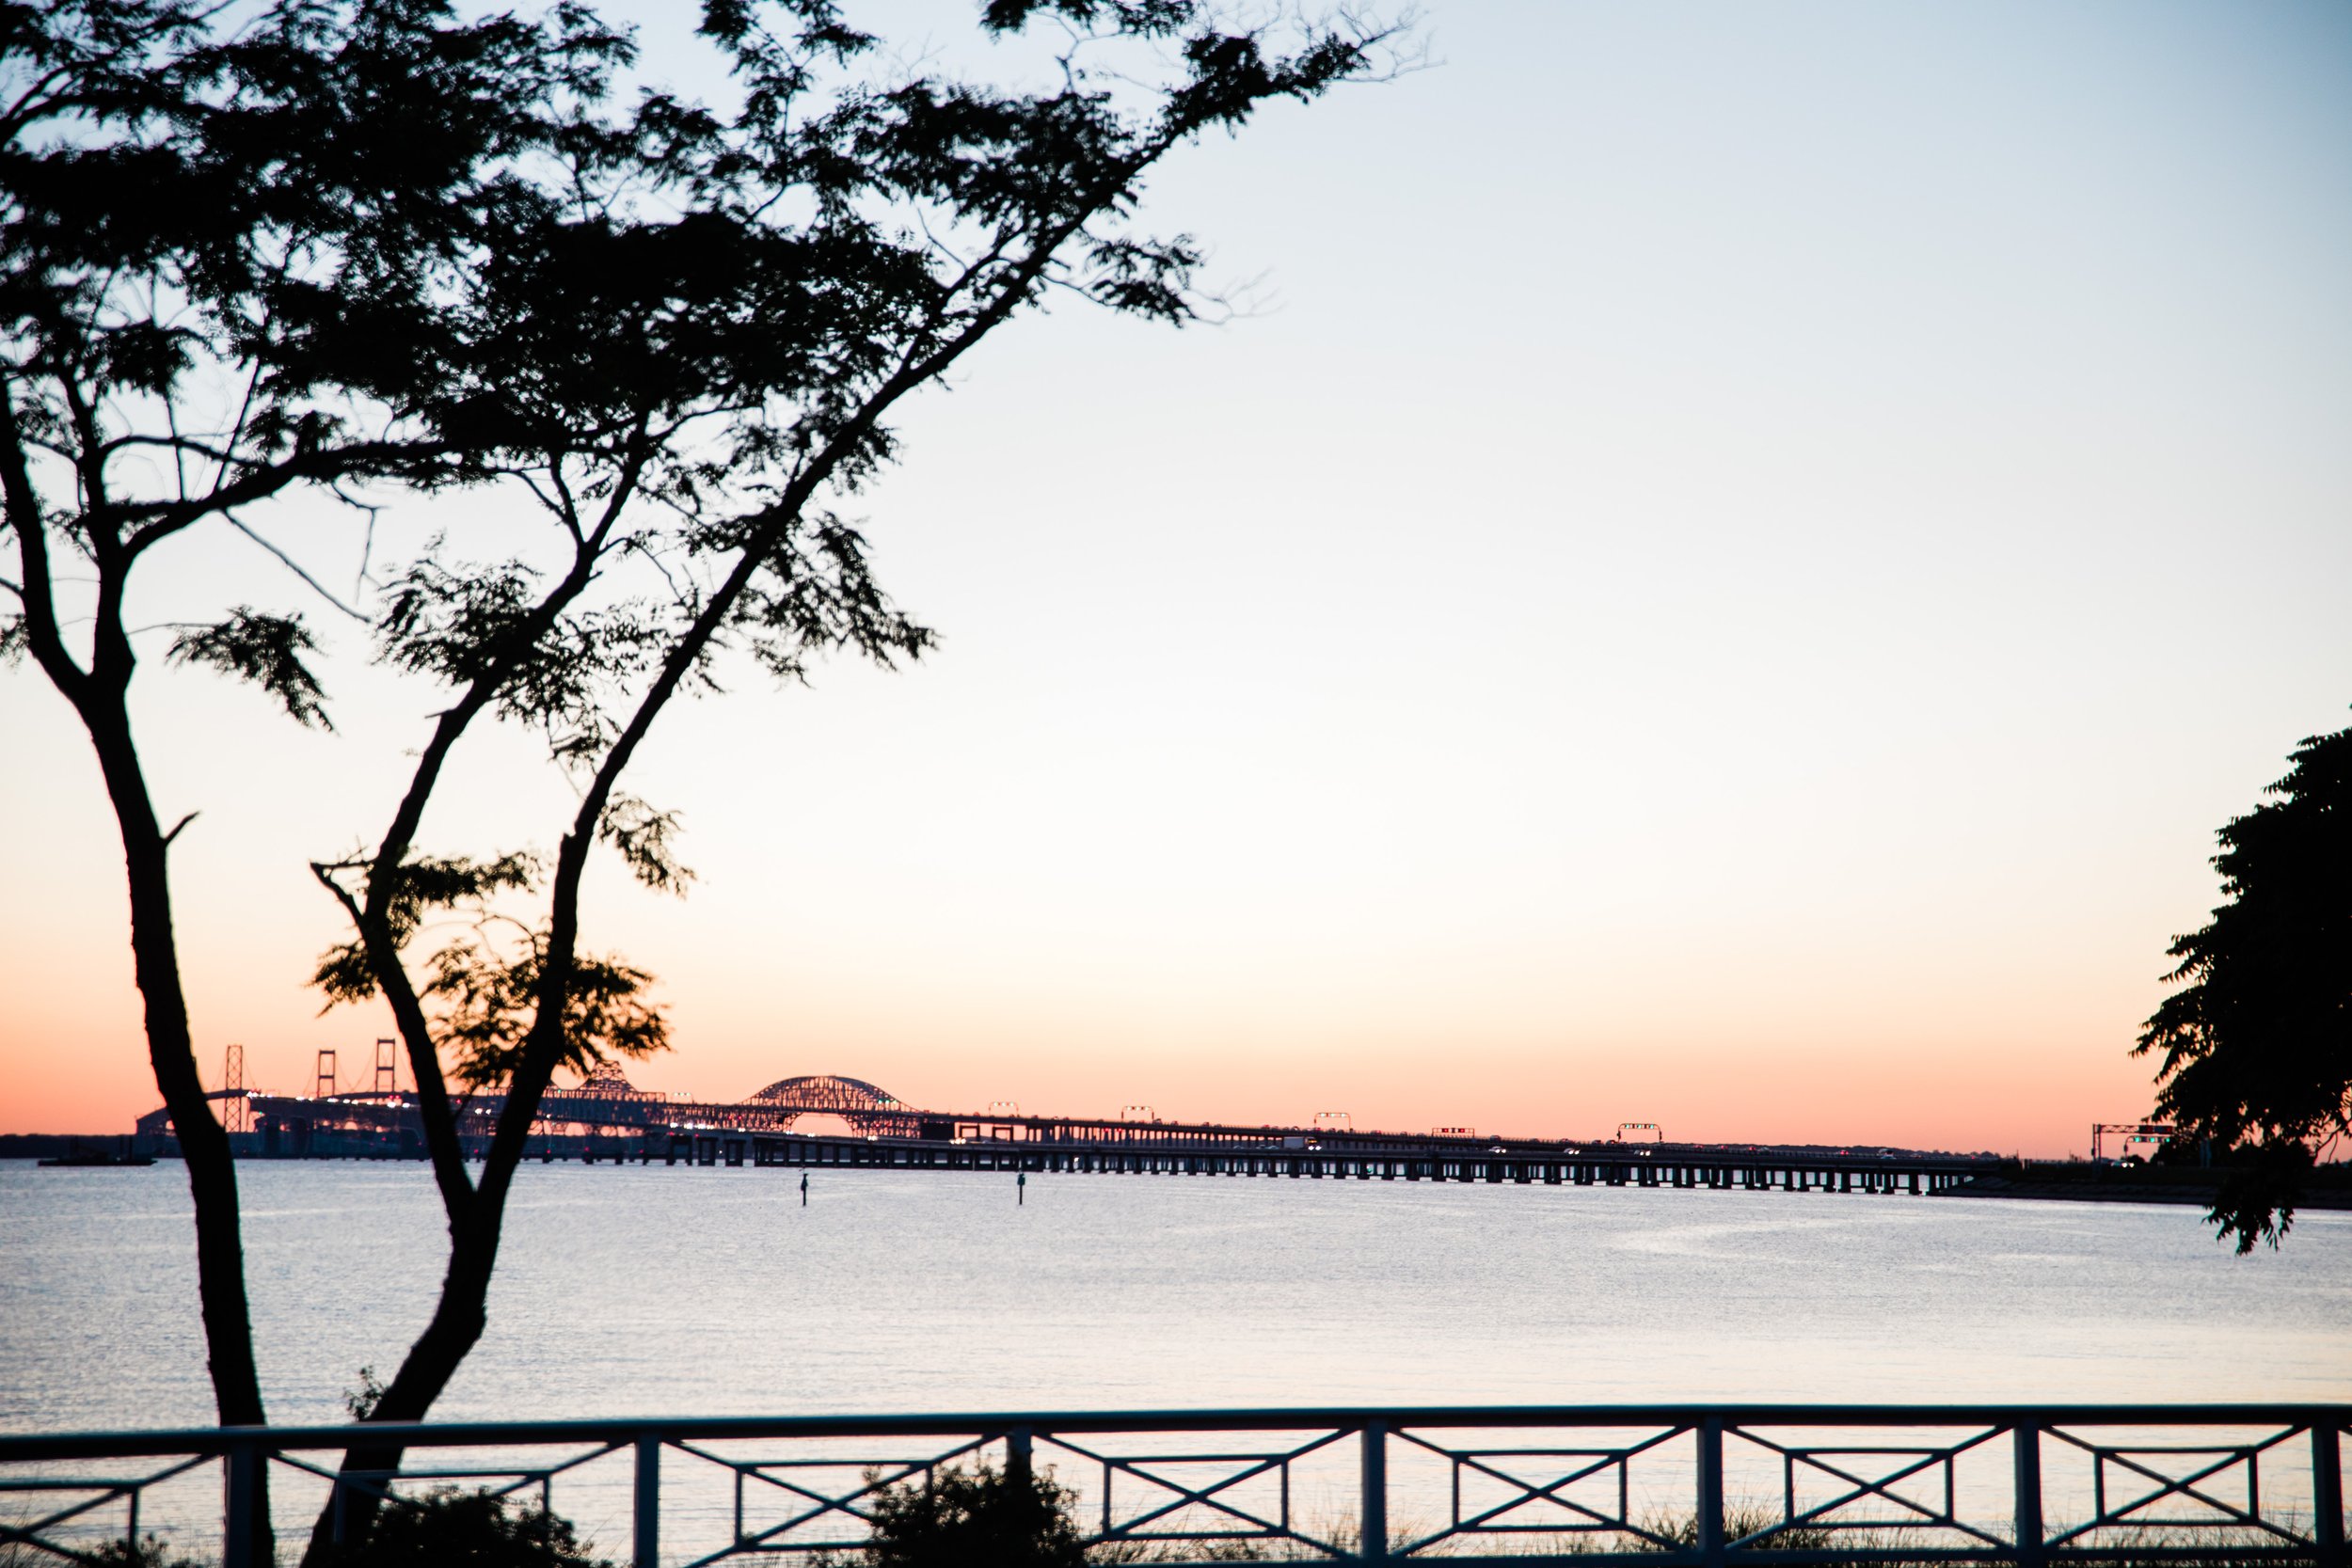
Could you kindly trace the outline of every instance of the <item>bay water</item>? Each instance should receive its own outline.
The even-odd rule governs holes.
[[[2352,1400],[2352,1212],[2306,1212],[2281,1250],[2233,1255],[2188,1207],[1836,1194],[1081,1175],[817,1170],[803,1207],[795,1170],[556,1164],[523,1168],[512,1207],[485,1338],[436,1411],[440,1418],[1411,1403],[1725,1401]],[[0,1162],[0,1429],[60,1431],[208,1424],[213,1415],[196,1302],[189,1199],[181,1167],[63,1171]],[[388,1377],[430,1309],[442,1259],[441,1215],[428,1172],[416,1164],[255,1162],[240,1165],[252,1315],[273,1421],[337,1421],[363,1366]]]

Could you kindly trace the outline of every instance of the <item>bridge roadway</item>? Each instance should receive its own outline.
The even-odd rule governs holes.
[[[755,1132],[675,1126],[645,1137],[640,1158],[692,1164],[1151,1175],[1841,1192],[1937,1194],[1999,1168],[1997,1160],[1931,1154],[1867,1154],[1802,1148],[1457,1139],[1386,1133],[1301,1133],[1297,1129],[1100,1123],[1110,1138],[953,1135],[945,1138]],[[1002,1118],[959,1118],[960,1130],[1005,1126]],[[1089,1131],[1096,1124],[1055,1124]]]
[[[737,1102],[694,1102],[636,1088],[609,1066],[576,1088],[552,1090],[541,1101],[531,1141],[540,1158],[628,1159],[707,1164],[1065,1172],[1709,1188],[1938,1193],[2002,1168],[1997,1159],[1801,1146],[1644,1144],[1500,1138],[1447,1130],[1417,1134],[1356,1130],[1023,1115],[1008,1106],[975,1114],[922,1110],[863,1080],[820,1074],[781,1080]],[[307,1100],[223,1089],[211,1098],[241,1101],[230,1129],[252,1154],[416,1156],[423,1146],[413,1100],[396,1092],[344,1093]],[[480,1152],[503,1104],[498,1094],[475,1095],[458,1129],[469,1153]],[[140,1119],[141,1148],[170,1149],[167,1111]],[[848,1131],[810,1134],[793,1130],[802,1117],[826,1117]]]

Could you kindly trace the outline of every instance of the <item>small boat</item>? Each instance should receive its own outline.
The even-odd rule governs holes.
[[[44,1167],[127,1167],[151,1166],[156,1163],[152,1157],[139,1154],[118,1154],[89,1149],[78,1149],[66,1154],[40,1159],[38,1164]]]

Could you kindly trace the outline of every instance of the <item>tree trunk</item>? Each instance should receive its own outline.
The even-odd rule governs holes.
[[[508,1085],[504,1106],[470,1201],[452,1214],[450,1260],[435,1314],[366,1419],[378,1422],[419,1421],[424,1418],[487,1327],[486,1300],[502,1235],[503,1209],[563,1045],[565,1011],[561,1000],[569,976],[569,932],[575,924],[579,873],[587,843],[577,834],[567,836],[562,851],[569,877],[559,876],[556,925],[564,944],[560,970],[551,965],[522,1065]],[[353,1540],[364,1534],[381,1504],[378,1497],[356,1487],[339,1489],[316,1521],[303,1560],[304,1568],[324,1568],[339,1535]],[[397,1469],[405,1451],[395,1444],[356,1445],[346,1450],[339,1473],[378,1487]]]
[[[190,1187],[197,1236],[199,1305],[218,1420],[225,1426],[265,1425],[243,1271],[240,1208],[231,1146],[202,1091],[179,969],[168,871],[170,838],[158,825],[131,729],[126,698],[136,661],[122,621],[122,579],[131,563],[117,535],[100,529],[90,531],[99,587],[89,670],[78,668],[65,647],[55,607],[45,514],[31,480],[12,385],[0,399],[0,496],[23,562],[24,630],[33,658],[76,712],[92,742],[123,842],[135,981],[141,993],[151,1069],[175,1127]],[[273,1557],[265,1465],[261,1477],[257,1551],[264,1562]],[[103,499],[102,487],[91,483],[86,501]]]
[[[141,993],[151,1069],[172,1119],[194,1206],[200,1309],[218,1419],[223,1426],[265,1425],[243,1266],[240,1207],[232,1148],[201,1086],[179,969],[168,872],[168,838],[158,827],[125,714],[118,705],[92,703],[82,710],[118,818],[125,854],[135,980]],[[272,1553],[263,1469],[258,1549],[265,1562]]]
[[[399,1371],[364,1419],[374,1422],[414,1422],[424,1418],[487,1326],[486,1301],[501,1239],[505,1189],[503,1184],[477,1195],[451,1226],[452,1252],[435,1313],[404,1359]],[[303,1560],[304,1568],[321,1568],[334,1549],[338,1533],[347,1540],[363,1538],[380,1506],[380,1499],[364,1486],[380,1486],[401,1465],[405,1449],[391,1443],[365,1446],[356,1444],[344,1452],[339,1473],[363,1483],[339,1488],[315,1522]]]

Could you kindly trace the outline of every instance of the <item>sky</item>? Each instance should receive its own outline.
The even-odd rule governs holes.
[[[1358,1126],[1589,1137],[1651,1120],[1674,1139],[1893,1144],[2059,1155],[2150,1106],[2152,1067],[2127,1052],[2165,992],[2166,946],[2217,903],[2213,832],[2257,802],[2299,739],[2352,721],[2352,9],[2331,4],[1452,3],[1421,11],[1431,65],[1187,149],[1149,187],[1151,224],[1206,243],[1211,281],[1253,284],[1258,309],[1227,325],[1169,331],[1064,302],[1005,331],[901,420],[902,462],[853,504],[892,593],[942,635],[936,653],[895,673],[834,663],[789,691],[752,675],[664,721],[630,787],[683,816],[693,893],[668,900],[602,866],[587,895],[588,939],[660,974],[675,1051],[629,1070],[641,1085],[728,1100],[795,1073],[847,1073],[924,1106],[1293,1122],[1344,1110]],[[135,707],[164,818],[199,811],[174,855],[183,964],[207,1082],[234,1040],[261,1086],[303,1089],[323,1046],[355,1077],[387,1022],[304,988],[338,918],[306,867],[379,830],[435,703],[342,635],[325,670],[338,733],[297,732],[252,691],[150,659]],[[116,1131],[156,1103],[132,985],[119,850],[87,741],[36,670],[0,673],[0,1131]],[[570,797],[526,736],[475,740],[425,836],[440,851],[551,846]],[[139,613],[297,589],[233,534],[206,532],[150,562]],[[392,507],[375,546],[391,559],[439,529],[500,538],[512,500]],[[893,42],[985,71],[961,6],[887,8]],[[269,527],[323,574],[355,571],[350,521],[292,508]],[[706,67],[647,6],[647,71],[693,89]]]

